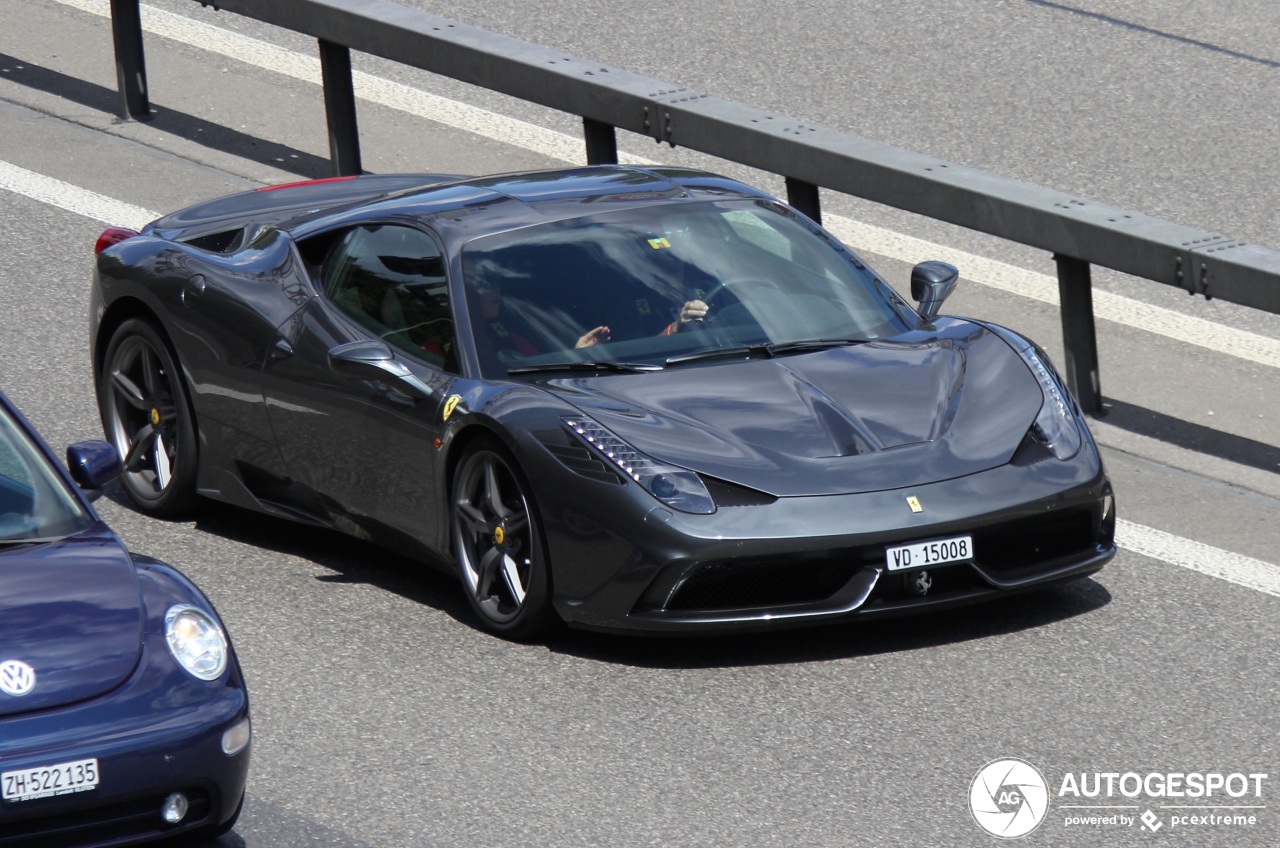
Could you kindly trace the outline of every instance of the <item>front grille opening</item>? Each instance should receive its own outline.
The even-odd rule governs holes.
[[[190,801],[189,811],[180,825],[172,828],[163,824],[160,817],[160,807],[165,795],[151,796],[68,812],[60,809],[55,813],[23,820],[5,820],[0,830],[0,848],[71,848],[86,844],[103,844],[153,838],[165,834],[175,834],[208,824],[212,808],[210,792],[197,788],[181,788]]]
[[[663,580],[655,581],[646,600],[637,606],[637,611],[694,612],[721,612],[735,610],[763,610],[821,603],[840,593],[860,571],[869,568],[885,571],[885,546],[919,540],[915,537],[806,555],[779,556],[711,562],[695,566],[664,602]],[[968,531],[973,537],[977,568],[1003,580],[1015,580],[1086,558],[1094,554],[1098,543],[1093,507],[1085,506],[1019,518]],[[958,596],[989,591],[993,588],[971,564],[959,563],[928,568],[928,584],[924,595],[913,584],[920,570],[882,573],[863,608],[909,604],[942,596]],[[959,527],[950,533],[957,535],[966,531]]]
[[[975,551],[978,563],[990,573],[1010,578],[1019,576],[1017,572],[1031,568],[1040,569],[1056,561],[1080,556],[1091,552],[1097,544],[1092,511],[1085,507],[1066,511],[1055,512],[1029,519],[1022,519],[976,530],[973,534]]]
[[[665,606],[666,611],[717,610],[775,607],[818,602],[829,598],[846,585],[862,565],[851,558],[806,560],[790,558],[710,563],[699,568],[681,584]]]

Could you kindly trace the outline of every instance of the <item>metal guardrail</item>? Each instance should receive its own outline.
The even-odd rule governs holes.
[[[952,163],[711,96],[463,24],[385,0],[195,0],[318,39],[334,174],[360,173],[362,163],[349,51],[357,50],[582,117],[586,162],[617,163],[616,131],[620,129],[785,177],[789,202],[815,220],[820,219],[819,186],[1052,252],[1057,263],[1068,382],[1086,413],[1097,414],[1102,408],[1090,275],[1091,264],[1273,313],[1280,313],[1280,252]],[[122,118],[137,118],[149,113],[138,0],[111,0]]]

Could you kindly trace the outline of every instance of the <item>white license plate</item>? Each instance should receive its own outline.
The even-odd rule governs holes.
[[[4,772],[0,774],[0,788],[4,801],[22,801],[92,790],[99,784],[98,759],[86,759],[45,766]]]
[[[886,553],[886,565],[889,571],[894,571],[933,566],[946,563],[972,560],[974,555],[972,537],[962,536],[887,548]]]

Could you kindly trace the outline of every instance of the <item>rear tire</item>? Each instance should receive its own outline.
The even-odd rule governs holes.
[[[126,320],[110,338],[98,387],[98,403],[107,439],[115,446],[125,466],[121,480],[128,495],[141,511],[160,516],[172,516],[187,511],[194,504],[197,467],[197,445],[193,416],[180,370],[165,338],[150,321],[137,318]]]
[[[526,640],[546,632],[556,619],[551,604],[550,575],[538,519],[526,480],[509,454],[491,439],[480,439],[468,447],[459,464],[450,495],[454,554],[464,592],[484,629],[512,640]]]

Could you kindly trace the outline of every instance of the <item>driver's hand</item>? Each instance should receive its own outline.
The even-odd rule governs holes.
[[[703,320],[708,313],[709,309],[708,305],[701,300],[692,300],[685,303],[681,309],[678,318],[678,323],[682,326],[692,321],[696,321]]]
[[[609,341],[611,336],[610,329],[606,326],[602,325],[590,330],[578,339],[575,345],[576,350],[587,347],[600,343],[605,343]]]

